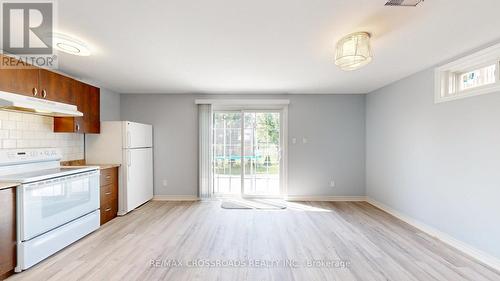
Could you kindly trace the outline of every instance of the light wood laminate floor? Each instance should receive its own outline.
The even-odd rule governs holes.
[[[8,280],[204,280],[402,280],[500,280],[499,274],[452,248],[367,203],[361,202],[313,202],[291,203],[287,210],[229,210],[220,208],[220,202],[156,202],[148,203],[128,215],[113,220],[100,229],[25,272],[15,275]],[[193,261],[219,263],[227,267],[195,267]],[[311,260],[319,261],[312,267]],[[158,264],[151,266],[151,262],[156,260]],[[340,261],[348,262],[344,268]],[[253,267],[243,265],[252,263]]]

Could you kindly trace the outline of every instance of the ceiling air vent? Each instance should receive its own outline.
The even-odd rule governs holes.
[[[390,0],[384,5],[389,6],[407,6],[414,7],[424,1],[422,0]]]

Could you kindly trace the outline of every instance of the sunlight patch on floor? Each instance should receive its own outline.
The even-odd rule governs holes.
[[[305,202],[287,202],[287,205],[288,209],[295,211],[318,212],[332,212],[332,210],[312,206]]]
[[[270,210],[282,210],[287,208],[287,202],[282,200],[274,199],[251,199],[233,198],[228,199],[224,199],[221,203],[221,207],[225,209],[249,209]]]

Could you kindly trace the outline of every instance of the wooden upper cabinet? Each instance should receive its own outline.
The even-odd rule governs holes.
[[[39,85],[40,97],[50,100],[65,103],[71,104],[75,104],[75,98],[78,93],[78,89],[74,87],[74,79],[43,69],[39,69]]]
[[[80,133],[84,133],[85,131],[85,124],[84,119],[88,113],[88,107],[86,101],[86,97],[88,90],[88,85],[81,83],[78,81],[74,81],[75,84],[74,87],[78,92],[76,96],[75,97],[75,104],[77,107],[78,111],[82,112],[85,115],[81,117],[77,117],[73,118],[74,120],[74,131],[72,132]],[[64,119],[68,119],[70,118],[66,118]]]
[[[54,132],[85,133],[100,133],[100,89],[65,76],[48,70],[34,67],[28,65],[18,64],[19,67],[14,69],[0,68],[0,91],[30,96],[68,104],[76,105],[79,111],[83,113],[84,117],[54,117]],[[0,54],[0,59],[16,60],[14,58],[6,57]]]
[[[74,103],[77,107],[79,111],[85,115],[81,117],[58,117],[54,118],[54,132],[92,133],[96,134],[100,133],[100,89],[84,83],[74,80],[73,88],[76,93]]]
[[[15,69],[5,68],[0,68],[0,91],[3,91],[22,95],[33,96],[35,92],[38,95],[40,91],[38,89],[39,69],[26,65],[24,68],[21,64],[20,67]],[[4,56],[0,54],[0,59],[12,59],[12,58]]]
[[[90,85],[78,82],[81,90],[81,94],[77,96],[77,104],[79,111],[83,112],[84,116],[82,117],[75,118],[77,124],[82,132],[87,133],[100,133],[100,89]]]
[[[88,114],[84,118],[84,126],[86,133],[93,133],[97,134],[100,133],[100,89],[96,87],[89,85],[87,97],[86,102],[87,102],[86,109]]]

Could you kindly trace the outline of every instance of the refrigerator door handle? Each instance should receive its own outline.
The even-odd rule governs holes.
[[[131,152],[129,149],[127,152],[127,167],[130,167],[131,165]],[[131,180],[130,179],[130,171],[131,170],[127,169],[127,181]]]

